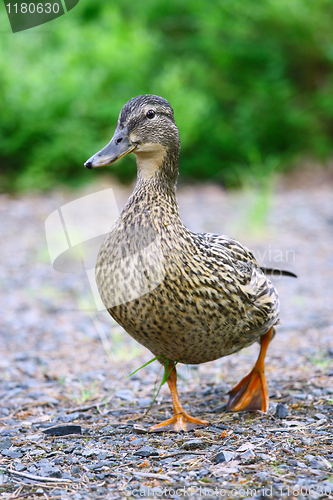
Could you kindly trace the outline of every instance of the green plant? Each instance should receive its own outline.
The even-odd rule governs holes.
[[[97,384],[97,383],[96,379],[90,387],[85,387],[81,381],[80,384],[79,392],[75,391],[70,394],[69,397],[71,397],[76,403],[80,405],[85,403],[87,401],[94,398],[96,394]]]
[[[169,370],[170,360],[161,356],[156,356],[140,367],[127,376],[127,378],[131,376],[140,370],[154,361],[163,357],[165,359],[164,364],[164,371],[162,379],[159,386],[158,390],[156,392],[156,388],[157,378],[155,382],[152,401],[147,411],[146,410],[146,414],[148,414],[152,407],[162,387],[167,381],[173,368],[178,362],[179,361],[173,362],[171,367]]]
[[[307,357],[312,364],[321,370],[325,370],[331,363],[332,361],[330,358],[326,357],[328,355],[322,350],[317,350],[315,354],[313,355],[308,355]]]
[[[126,0],[115,2],[88,1],[79,3],[68,15],[52,21],[48,28],[35,28],[29,33],[10,33],[4,5],[0,7],[1,26],[8,28],[0,46],[0,135],[1,189],[48,189],[59,183],[91,182],[92,174],[83,168],[83,162],[106,143],[112,135],[120,109],[129,98],[142,93],[154,93],[166,97],[173,106],[182,141],[181,166],[183,178],[209,179],[235,186],[274,171],[283,171],[307,155],[324,161],[332,152],[333,102],[333,62],[331,40],[333,29],[333,3],[329,0],[231,0],[211,2],[182,0],[145,0],[130,5]],[[132,179],[135,174],[134,158],[126,157],[112,169],[97,169],[93,177],[113,171],[123,182]],[[254,219],[262,217],[267,201],[263,196],[252,211]]]

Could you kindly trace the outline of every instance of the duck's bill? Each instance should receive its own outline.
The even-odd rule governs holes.
[[[84,164],[86,168],[90,169],[96,167],[105,166],[113,163],[124,156],[135,150],[137,146],[136,144],[133,144],[129,137],[128,130],[126,126],[123,130],[116,130],[114,135],[110,142],[105,147],[90,158]]]

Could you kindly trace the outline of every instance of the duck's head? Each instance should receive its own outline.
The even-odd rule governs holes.
[[[136,156],[139,176],[147,180],[152,178],[159,172],[166,174],[170,178],[176,179],[178,172],[178,160],[180,148],[179,133],[174,118],[173,110],[168,101],[164,98],[153,95],[142,95],[130,99],[121,110],[114,135],[109,144],[86,161],[85,166],[89,169],[113,163],[133,151]]]

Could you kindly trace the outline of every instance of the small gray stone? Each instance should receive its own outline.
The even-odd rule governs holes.
[[[19,449],[15,450],[9,449],[5,449],[1,451],[1,453],[2,455],[10,458],[20,458],[24,455],[22,453]]]
[[[62,477],[62,472],[59,467],[49,465],[49,466],[42,467],[39,472],[39,475],[43,477],[47,477],[60,478]]]
[[[187,441],[183,443],[184,444],[180,447],[186,450],[196,449],[200,449],[204,448],[209,445],[208,444],[207,442],[201,439],[191,439]]]
[[[143,443],[143,439],[139,437],[136,437],[130,441],[130,444],[133,445],[141,445]]]
[[[133,431],[139,434],[143,434],[147,433],[147,429],[144,427],[138,424],[134,424],[133,427]]]
[[[278,403],[276,407],[275,414],[276,417],[281,419],[287,417],[290,413],[289,409],[286,405],[282,403]]]
[[[65,423],[69,423],[72,422],[80,417],[80,413],[78,412],[72,412],[74,413],[66,414],[60,414],[57,420]]]
[[[124,389],[124,390],[117,391],[115,394],[115,396],[123,400],[130,401],[131,401],[134,399],[134,395],[132,391],[128,389]]]
[[[48,493],[51,497],[55,497],[63,499],[64,498],[68,498],[67,493],[68,493],[66,489],[61,488],[57,488]]]
[[[256,454],[252,451],[254,450],[248,450],[246,451],[240,455],[241,461],[244,464],[250,464],[254,462],[256,458]]]
[[[219,414],[220,413],[225,412],[226,407],[226,403],[222,404],[220,404],[216,406],[212,409],[212,412],[215,413]]]
[[[28,393],[27,392],[27,397],[32,399],[37,400],[45,396],[45,393],[43,391],[39,390],[34,390],[36,391],[32,391]]]
[[[214,461],[215,463],[219,463],[228,462],[235,458],[237,455],[237,453],[226,451],[221,451],[215,456]]]
[[[85,457],[89,457],[94,455],[98,455],[102,450],[99,448],[87,448],[82,451],[82,455]]]
[[[322,420],[327,420],[327,416],[325,414],[319,413],[317,413],[313,416],[317,419],[320,420],[324,419]]]
[[[313,444],[314,442],[313,438],[309,437],[301,437],[302,444],[307,445],[305,446],[309,446]]]
[[[158,456],[159,454],[153,447],[149,446],[145,446],[135,452],[134,453],[135,456],[145,457],[154,456]]]
[[[244,434],[248,432],[247,430],[241,427],[235,426],[233,429],[234,434]]]
[[[67,454],[71,454],[74,451],[75,447],[74,445],[72,445],[68,446],[69,447],[63,449],[62,451]]]
[[[12,444],[11,440],[7,437],[0,439],[0,450],[9,449],[12,445]]]
[[[97,455],[97,460],[105,460],[107,456],[107,452],[103,450],[101,450]]]
[[[309,463],[310,467],[314,469],[325,469],[327,468],[323,461],[317,460],[310,460]]]
[[[15,462],[14,467],[16,471],[21,472],[25,470],[26,470],[27,467],[22,463],[22,462],[19,461]]]
[[[50,460],[44,458],[40,460],[36,462],[35,461],[35,465],[39,467],[51,466]]]
[[[200,469],[197,474],[200,478],[210,474],[210,470],[208,469]]]
[[[139,398],[138,401],[138,405],[141,407],[145,407],[150,405],[152,401],[151,398]]]
[[[307,398],[307,394],[303,393],[296,393],[292,394],[293,397],[300,400],[306,400]]]
[[[271,460],[272,457],[270,455],[263,453],[259,453],[258,455],[264,460],[269,461],[267,460]]]
[[[265,481],[268,477],[268,473],[266,472],[260,472],[255,475],[256,479],[257,478],[261,481]]]

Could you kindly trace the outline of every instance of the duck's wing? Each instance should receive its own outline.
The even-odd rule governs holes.
[[[297,278],[297,275],[291,272],[286,270],[264,267],[259,265],[252,252],[235,240],[227,236],[208,233],[200,233],[199,236],[202,241],[206,245],[214,252],[220,253],[222,256],[226,251],[232,259],[241,263],[249,265],[249,270],[252,270],[252,266],[259,268],[266,276],[284,276]]]
[[[248,270],[251,276],[253,267],[260,269],[260,267],[251,251],[237,241],[227,236],[210,233],[199,233],[197,235],[202,243],[210,253],[216,257],[224,260],[226,258],[236,265],[238,269]]]
[[[249,250],[238,242],[226,236],[206,233],[202,233],[198,236],[205,247],[207,253],[216,264],[217,268],[217,274],[221,275],[221,269],[226,292],[230,293],[232,298],[240,302],[244,313],[244,325],[249,324],[251,328],[266,331],[278,321],[279,305],[278,293],[273,284],[266,276],[253,255]]]

